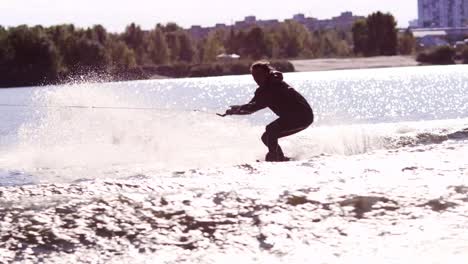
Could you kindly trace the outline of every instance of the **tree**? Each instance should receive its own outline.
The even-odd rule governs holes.
[[[175,32],[183,30],[182,28],[175,23],[170,22],[172,23],[167,23],[165,26],[160,24],[157,25],[158,28],[162,29],[162,30],[164,33],[168,33]]]
[[[319,44],[320,57],[333,57],[335,54],[335,50],[334,45],[335,45],[333,37],[331,36],[329,32],[325,31],[326,32],[322,32]]]
[[[414,52],[416,45],[416,41],[410,29],[407,29],[404,33],[399,36],[398,46],[399,52],[400,54],[407,55],[411,54]]]
[[[231,28],[227,37],[224,43],[224,46],[226,50],[226,52],[231,53],[238,53],[238,46],[240,45],[237,45],[237,35],[234,29],[235,28]]]
[[[321,56],[330,57],[343,57],[347,56],[351,53],[351,49],[345,39],[343,39],[343,35],[340,36],[339,32],[335,30],[330,30],[323,32],[320,40],[321,52]]]
[[[446,65],[453,64],[455,63],[454,59],[455,55],[455,49],[449,46],[441,46],[422,53],[418,55],[416,59],[418,62],[430,64]]]
[[[67,51],[64,55],[64,60],[69,72],[77,74],[83,74],[88,73],[92,71],[104,71],[111,60],[110,56],[107,53],[105,48],[102,44],[97,41],[89,39],[83,36],[77,39],[76,37],[70,38],[67,39]]]
[[[43,28],[39,26],[32,28],[25,26],[20,26],[15,28],[11,28],[7,37],[1,42],[8,47],[7,54],[2,55],[6,61],[7,68],[4,73],[3,81],[11,84],[28,85],[43,83],[56,80],[60,66],[59,53],[53,42],[49,40]]]
[[[270,57],[272,53],[268,51],[268,42],[266,38],[265,34],[262,28],[258,27],[254,27],[246,34],[245,40],[242,46],[242,50],[245,55],[255,60],[260,59],[264,57]]]
[[[11,49],[11,48],[8,42],[8,33],[4,28],[0,26],[0,86],[9,86],[8,82],[10,81],[9,78],[12,78],[8,75],[10,69],[9,65],[12,61],[13,52],[12,54]]]
[[[281,57],[292,58],[298,57],[302,53],[304,53],[305,43],[310,36],[310,32],[301,24],[297,22],[293,21],[288,21],[281,24],[277,34],[276,35],[275,42],[278,46]]]
[[[203,63],[204,62],[212,62],[216,60],[216,56],[224,51],[224,48],[222,42],[215,33],[211,33],[206,39],[202,49],[202,54],[201,54]]]
[[[179,56],[179,60],[185,62],[192,62],[194,59],[195,55],[195,51],[194,46],[191,39],[188,34],[184,31],[179,34],[180,52]]]
[[[385,41],[383,43],[381,50],[381,54],[386,56],[390,56],[397,55],[398,47],[398,37],[397,22],[394,16],[389,13],[383,15],[383,20],[384,20],[382,29],[383,29],[380,36],[384,36],[385,37]]]
[[[6,58],[8,51],[7,43],[8,33],[1,25],[0,28],[0,63],[1,63],[6,60]]]
[[[129,48],[131,48],[134,52],[136,56],[137,63],[140,65],[144,63],[146,50],[144,39],[144,33],[141,29],[140,26],[138,26],[133,23],[128,26],[123,34],[123,39]]]
[[[166,33],[166,39],[168,46],[170,50],[170,60],[173,62],[179,61],[180,49],[180,44],[177,32],[168,32],[170,33]]]
[[[398,42],[395,18],[390,14],[384,14],[379,11],[368,16],[365,21],[361,20],[357,21],[353,26],[354,53],[358,54],[362,54],[366,56],[374,56],[383,55],[387,56],[396,55],[397,52]]]
[[[62,51],[66,42],[66,39],[79,33],[75,31],[75,27],[72,25],[63,24],[65,25],[58,25],[47,28],[46,31],[50,40],[52,40],[59,50]]]
[[[151,59],[154,64],[166,64],[169,62],[170,58],[170,53],[166,39],[164,33],[161,28],[157,27],[150,33],[149,48],[148,46],[149,55]]]
[[[398,42],[397,41],[397,37],[396,22],[392,14],[384,14],[380,12],[376,12],[368,16],[367,21],[368,32],[367,53],[372,56],[381,55],[389,56],[396,55]]]
[[[105,45],[107,41],[108,37],[108,34],[105,28],[101,25],[94,25],[92,29],[88,29],[90,30],[92,35],[91,38],[92,39],[99,42],[100,44]]]
[[[363,19],[360,19],[354,23],[352,28],[354,47],[353,47],[355,55],[356,54],[360,54],[364,55],[367,54],[368,46],[368,30],[367,21]]]
[[[165,34],[166,40],[167,45],[169,48],[170,61],[175,62],[183,61],[184,62],[191,62],[195,59],[196,55],[195,46],[187,32],[180,27],[175,23],[169,23],[166,25],[157,24],[157,28],[159,29]]]
[[[303,54],[305,58],[316,58],[321,56],[320,47],[320,41],[321,35],[319,31],[315,31],[310,33],[304,43],[304,49]]]
[[[123,41],[115,40],[117,41],[110,41],[106,48],[110,53],[110,61],[113,68],[119,70],[127,70],[136,67],[136,61],[134,52],[130,49],[127,46]]]
[[[461,56],[463,60],[464,65],[465,64],[468,64],[468,47],[466,46],[465,46],[462,51]]]

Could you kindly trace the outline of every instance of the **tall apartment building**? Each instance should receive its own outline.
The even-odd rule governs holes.
[[[419,27],[459,27],[468,26],[468,0],[418,0],[418,9]]]

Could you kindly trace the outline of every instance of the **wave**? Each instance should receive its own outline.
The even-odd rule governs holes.
[[[409,147],[421,145],[440,144],[450,140],[458,141],[459,140],[464,140],[468,139],[468,128],[466,128],[453,132],[449,132],[445,131],[441,133],[436,133],[424,132],[418,133],[412,136],[404,136],[397,138],[387,138],[388,143],[388,147]]]
[[[392,150],[402,148],[406,148],[417,147],[423,145],[441,144],[448,141],[458,141],[468,139],[468,129],[466,124],[466,120],[460,119],[454,120],[439,120],[419,122],[409,122],[363,125],[356,125],[325,127],[314,127],[309,129],[307,133],[292,137],[292,139],[286,142],[286,147],[287,151],[294,154],[297,159],[309,159],[321,154],[334,155],[353,155],[370,154],[375,151],[380,150]]]

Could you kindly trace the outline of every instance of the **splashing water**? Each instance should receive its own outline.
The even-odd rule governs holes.
[[[49,174],[51,170],[59,169],[61,176],[72,177],[63,180],[71,180],[82,177],[86,177],[91,173],[113,172],[129,166],[133,169],[165,170],[204,167],[212,165],[234,164],[256,159],[261,151],[261,146],[257,139],[256,130],[244,122],[240,122],[229,119],[222,119],[206,113],[182,111],[151,111],[107,109],[45,108],[35,114],[36,119],[22,125],[18,131],[18,142],[13,153],[9,154],[18,162],[12,165],[28,171],[35,170],[34,173]],[[131,98],[122,98],[114,95],[110,89],[102,89],[98,86],[88,85],[80,85],[42,91],[36,93],[36,103],[43,105],[94,105],[118,107],[133,107]]]

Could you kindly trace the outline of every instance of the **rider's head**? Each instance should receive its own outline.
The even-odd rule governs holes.
[[[262,86],[266,84],[268,80],[270,73],[274,70],[270,65],[268,61],[258,61],[254,63],[253,63],[250,69],[253,77],[256,83],[260,86]]]

